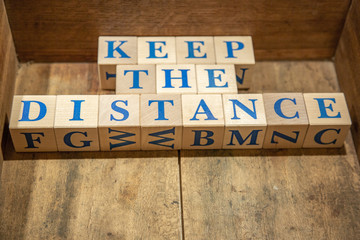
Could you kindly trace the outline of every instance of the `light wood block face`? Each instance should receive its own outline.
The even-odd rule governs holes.
[[[138,37],[138,64],[176,64],[176,56],[175,37]]]
[[[116,65],[121,64],[137,64],[137,56],[138,58],[137,49],[137,37],[126,37],[118,36],[114,37],[108,36],[100,36],[98,42],[98,68],[100,84],[102,89],[115,89],[116,75]]]
[[[176,46],[177,64],[215,64],[215,53],[214,46],[213,37],[208,36],[208,37],[199,36],[197,37],[176,37]]]
[[[223,97],[224,114],[225,122],[225,128],[223,146],[224,149],[257,149],[262,148],[267,125],[265,112],[262,94],[224,94]]]
[[[97,127],[98,123],[98,117],[99,99],[98,95],[59,95],[56,102],[55,121],[54,127],[59,151],[98,151],[99,149],[98,131]]]
[[[303,146],[305,148],[335,148],[342,147],[351,125],[351,121],[345,98],[344,93],[304,93],[304,98],[310,125]]]
[[[229,65],[196,65],[196,75],[198,92],[199,94],[206,93],[219,93],[217,94],[226,93],[238,93],[235,73],[235,69],[234,65],[227,64]]]
[[[116,65],[116,94],[152,94],[156,93],[156,86],[155,75],[156,77],[155,69],[155,65]]]
[[[110,151],[133,150],[140,150],[140,114],[139,95],[135,94],[130,95],[101,95],[99,105],[99,122],[98,126],[99,130],[100,151]]]
[[[166,93],[171,94],[175,93],[180,94],[197,94],[197,87],[196,76],[195,65],[191,64],[183,65],[169,65],[163,64],[165,65],[156,65],[156,83],[157,93],[160,94]]]
[[[140,110],[141,138],[141,150],[168,150],[181,149],[182,133],[182,120],[181,99],[181,95],[175,94],[170,95],[166,94],[157,95],[155,94],[145,94],[140,96]]]
[[[222,101],[222,96],[219,94],[204,95],[198,94],[200,95],[182,95],[183,132],[183,138],[182,149],[221,149],[224,136],[224,117]]]
[[[263,148],[301,148],[303,144],[307,129],[309,124],[304,101],[302,93],[265,93],[263,96],[267,121],[267,129],[264,141]]]
[[[32,96],[30,95],[24,96],[18,95],[20,96],[14,96],[9,128],[12,138],[15,150],[18,152],[42,152],[57,151],[57,146],[54,131],[54,124],[55,112],[56,96],[51,95],[43,96]]]

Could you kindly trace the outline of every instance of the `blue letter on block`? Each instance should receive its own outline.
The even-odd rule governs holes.
[[[123,116],[123,118],[119,119],[115,118],[112,113],[110,116],[110,121],[123,121],[129,118],[129,112],[127,110],[116,105],[119,102],[124,103],[125,106],[128,106],[128,101],[126,100],[116,100],[111,104],[111,108],[115,111],[121,113]]]
[[[117,53],[121,55],[120,56],[119,58],[130,58],[120,47],[125,43],[128,41],[119,41],[120,43],[115,49],[114,47],[114,43],[117,41],[106,41],[108,44],[108,55],[104,58],[115,58],[114,53],[114,51],[119,52]]]
[[[156,140],[149,142],[149,144],[152,144],[160,146],[167,147],[173,149],[174,149],[174,144],[168,145],[163,144],[163,143],[171,141],[174,141],[174,138],[171,138],[163,136],[161,135],[170,134],[175,135],[175,126],[174,128],[162,131],[149,134],[149,136],[161,138],[162,139]]]
[[[116,78],[116,74],[112,74],[107,72],[105,72],[106,76],[106,80],[109,80],[109,78]]]
[[[228,87],[228,82],[227,82],[223,85],[219,86],[215,84],[215,80],[218,79],[221,83],[222,79],[221,78],[221,74],[215,76],[215,71],[219,71],[225,74],[225,69],[205,69],[203,70],[208,71],[208,73],[209,85],[205,87],[208,88],[224,88]]]
[[[208,117],[204,120],[218,120],[218,119],[214,117],[214,116],[207,105],[203,99],[202,98],[197,109],[194,115],[190,120],[195,121],[196,121],[200,120],[195,117],[199,114],[204,114]],[[200,111],[199,113],[200,107],[204,110],[201,113]]]
[[[71,121],[84,121],[84,119],[80,118],[81,108],[81,103],[86,101],[84,100],[71,100],[71,102],[74,102],[74,107],[73,118],[68,120]]]
[[[291,138],[291,137],[276,131],[274,131],[271,139],[271,143],[273,143],[277,144],[279,142],[275,141],[275,136],[277,136],[283,139],[293,143],[296,143],[299,135],[299,131],[294,131],[292,132],[296,134],[295,138]]]
[[[25,147],[26,149],[31,148],[39,148],[34,145],[34,143],[35,141],[39,143],[41,143],[40,138],[41,137],[38,137],[34,139],[32,136],[34,134],[36,134],[44,137],[44,133],[40,132],[37,133],[19,133],[24,135],[27,143],[27,147]]]
[[[181,79],[182,81],[182,86],[179,87],[181,88],[190,88],[190,86],[188,84],[188,76],[187,72],[191,69],[179,69],[179,70],[181,73],[181,77],[171,77],[171,72],[175,69],[162,69],[165,73],[165,86],[161,87],[164,88],[174,88],[171,83],[171,80],[174,79]]]
[[[240,50],[244,48],[244,44],[242,42],[234,41],[223,41],[226,43],[228,55],[227,54],[226,58],[237,58],[234,55],[234,50]],[[234,49],[233,43],[238,46],[235,48]]]
[[[147,76],[148,74],[148,70],[125,70],[124,73],[124,77],[128,72],[132,72],[133,74],[133,86],[129,88],[132,89],[142,89],[144,88],[140,87],[139,78],[140,80],[140,72],[144,72]]]
[[[194,133],[195,131],[194,144],[190,145],[192,146],[208,146],[213,144],[214,142],[214,140],[209,137],[211,137],[215,134],[211,131],[207,130],[193,130]],[[201,139],[205,139],[206,141],[206,143],[205,144],[201,144]],[[206,136],[202,137],[202,132],[206,133]]]
[[[149,100],[148,106],[149,106],[154,102],[158,103],[158,118],[154,119],[157,120],[170,120],[165,117],[165,102],[169,102],[173,107],[174,105],[173,100]]]
[[[282,102],[286,100],[290,101],[294,103],[295,106],[296,104],[296,99],[294,98],[295,99],[286,98],[282,98],[278,100],[277,100],[274,105],[274,109],[278,116],[282,117],[283,118],[288,119],[299,118],[299,113],[297,112],[296,111],[295,115],[290,117],[285,115],[284,114],[282,111],[281,106]]]
[[[198,43],[202,45],[204,45],[204,41],[185,41],[188,45],[188,56],[185,58],[206,58],[207,56],[207,54],[206,53],[201,56],[195,56],[195,50],[200,53],[201,53],[200,46],[199,46],[195,48],[194,47],[194,43]]]
[[[235,120],[241,119],[236,115],[236,110],[235,106],[237,106],[247,113],[249,115],[254,119],[257,119],[257,116],[255,106],[255,101],[257,101],[257,99],[249,99],[249,101],[251,101],[253,105],[253,110],[251,110],[242,103],[240,102],[236,99],[228,99],[233,103],[233,107],[234,117],[230,119]]]
[[[231,146],[236,145],[233,142],[234,137],[235,135],[237,142],[240,144],[238,145],[243,145],[246,141],[247,139],[251,137],[250,141],[251,142],[245,145],[260,145],[256,143],[258,135],[259,132],[263,130],[253,130],[244,140],[242,137],[239,131],[237,130],[229,130],[231,133],[230,143],[226,145]]]
[[[133,144],[135,144],[135,142],[134,141],[130,141],[123,139],[125,138],[133,136],[135,136],[135,134],[127,132],[115,130],[110,128],[108,128],[108,132],[109,134],[113,132],[120,133],[120,135],[112,136],[108,138],[110,139],[119,141],[123,141],[122,142],[114,144],[110,142],[110,150],[113,150],[111,149],[121,147]]]
[[[44,118],[47,112],[47,108],[46,106],[43,102],[37,101],[22,101],[24,104],[23,108],[22,117],[19,121],[38,121]],[[29,118],[30,111],[30,107],[31,103],[35,103],[39,105],[40,110],[38,115],[36,118],[32,119]]]
[[[314,98],[314,100],[317,100],[319,107],[320,112],[320,116],[317,118],[341,118],[341,115],[339,111],[335,116],[329,116],[326,110],[327,109],[331,110],[333,113],[333,108],[331,103],[327,106],[326,107],[324,101],[326,100],[333,101],[331,102],[336,103],[335,98]]]
[[[239,69],[242,70],[242,74],[241,79],[236,73],[236,79],[238,83],[242,85],[244,80],[246,70],[248,70],[248,68],[243,68]]]
[[[93,141],[79,141],[83,143],[83,145],[77,146],[76,146],[72,143],[71,138],[73,134],[81,134],[85,136],[86,138],[87,136],[87,132],[83,132],[75,131],[74,132],[70,132],[65,135],[64,138],[64,143],[70,147],[75,148],[80,148],[89,147],[91,142]]]
[[[147,41],[148,44],[149,42],[149,57],[146,58],[168,58],[168,54],[166,53],[165,55],[161,56],[156,56],[156,51],[162,52],[162,46],[159,46],[157,49],[155,46],[156,43],[163,44],[165,46],[166,46],[166,42],[164,41]]]
[[[326,143],[321,140],[322,135],[326,132],[329,131],[334,131],[338,134],[339,134],[341,129],[325,129],[320,131],[315,135],[314,140],[317,143],[323,145],[335,144],[337,140],[338,139],[332,140],[334,141],[328,142]]]

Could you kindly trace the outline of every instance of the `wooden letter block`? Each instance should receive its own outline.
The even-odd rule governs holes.
[[[180,94],[189,93],[195,94],[197,93],[195,65],[190,64],[186,65],[156,65],[156,83],[157,93],[176,93]]]
[[[308,116],[310,125],[303,146],[305,148],[335,148],[342,147],[351,125],[351,121],[344,94],[342,93],[304,93],[304,98]]]
[[[253,49],[252,38],[249,36],[222,36],[216,37],[215,35],[214,41],[216,56],[216,64],[235,64],[236,75],[237,85],[239,89],[246,89],[250,87],[251,80],[253,68],[255,64],[254,50]]]
[[[176,37],[176,46],[177,64],[215,64],[215,53],[214,46],[213,37],[207,37],[200,36],[196,37]]]
[[[199,94],[206,93],[238,93],[236,82],[235,71],[234,65],[196,65],[196,75],[198,91]]]
[[[16,152],[42,152],[57,151],[57,146],[54,131],[54,124],[55,112],[56,96],[46,95],[48,96],[22,96],[14,96],[10,121],[10,131],[14,146]]]
[[[141,150],[168,150],[181,149],[182,131],[181,99],[181,95],[177,94],[168,95],[164,94],[159,95],[153,94],[145,94],[140,96],[140,105],[141,139]]]
[[[182,95],[183,126],[183,138],[182,149],[221,149],[222,147],[224,135],[224,117],[222,101],[222,96],[219,94],[213,94],[209,95]]]
[[[156,77],[155,69],[155,65],[116,65],[116,94],[152,94],[156,93],[156,87],[155,75]]]
[[[140,111],[139,102],[139,95],[134,94],[132,95],[100,95],[99,112],[99,138],[101,151],[110,151],[133,150],[140,150],[140,120],[139,115]]]
[[[97,130],[98,122],[98,109],[99,99],[98,95],[57,95],[55,118],[55,123],[54,125],[56,138],[59,151],[99,151],[98,128]]]
[[[265,112],[262,94],[224,94],[223,97],[224,112],[225,118],[225,129],[223,147],[225,149],[258,149],[262,148],[267,125]]]
[[[265,93],[263,96],[267,121],[267,129],[264,141],[263,148],[301,148],[309,125],[304,101],[302,93]]]
[[[138,37],[138,64],[176,64],[176,56],[175,37]]]
[[[121,37],[123,36],[116,37],[104,36],[100,36],[98,42],[98,69],[100,84],[102,89],[108,89],[113,90],[115,89],[116,75],[116,65],[121,64],[137,64],[137,37]]]

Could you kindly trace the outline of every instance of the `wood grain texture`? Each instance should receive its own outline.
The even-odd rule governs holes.
[[[321,1],[301,0],[296,2],[284,0],[269,1],[257,0],[253,1],[243,0],[236,2],[230,0],[220,1],[215,0],[197,1],[152,1],[142,0],[129,2],[125,1],[50,1],[41,0],[30,2],[5,0],[20,61],[96,61],[97,45],[97,37],[101,35],[170,36],[219,36],[223,35],[248,36],[253,36],[256,60],[271,59],[310,59],[329,58],[333,57],[336,45],[350,4],[350,0],[329,0]]]

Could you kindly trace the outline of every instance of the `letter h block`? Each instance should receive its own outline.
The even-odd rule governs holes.
[[[342,147],[351,126],[351,121],[345,98],[344,93],[304,93],[304,98],[310,125],[303,146],[305,148],[337,148]]]
[[[23,96],[17,95],[19,96],[14,96],[9,126],[15,150],[18,152],[44,152],[57,151],[57,147],[54,130],[55,107],[56,101],[56,96],[46,95],[48,96],[30,96],[32,95]]]
[[[57,143],[59,151],[99,151],[98,127],[98,111],[99,99],[98,95],[58,95],[56,103],[55,120],[54,126]]]

